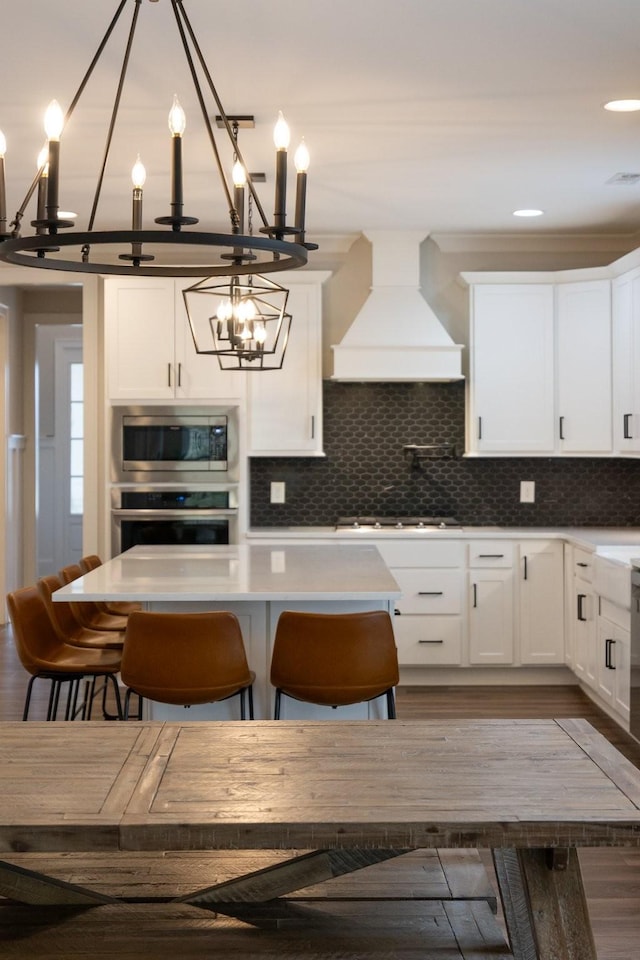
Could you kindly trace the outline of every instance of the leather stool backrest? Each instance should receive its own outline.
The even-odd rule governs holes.
[[[271,684],[288,695],[313,703],[335,706],[361,702],[378,696],[398,684],[399,678],[397,651],[390,616],[385,610],[343,614],[324,614],[290,611],[283,611],[278,620],[271,665]]]
[[[233,613],[222,611],[195,613],[160,613],[141,611],[130,614],[128,621],[122,657],[121,675],[123,682],[142,696],[159,702],[184,705],[211,702],[231,696],[252,683],[254,676],[249,669],[239,622]]]

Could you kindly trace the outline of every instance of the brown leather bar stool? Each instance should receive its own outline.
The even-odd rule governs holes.
[[[274,719],[280,719],[282,695],[318,705],[335,707],[368,701],[386,694],[388,719],[396,718],[394,688],[400,680],[396,645],[390,616],[386,611],[335,614],[283,611],[278,619],[271,664],[271,683],[276,689]]]
[[[112,630],[97,630],[84,626],[77,618],[73,610],[74,605],[67,601],[52,601],[52,594],[64,585],[58,575],[52,574],[39,579],[37,585],[42,595],[54,626],[62,640],[71,645],[93,649],[109,649],[122,650],[124,639],[124,632]]]
[[[101,631],[122,631],[126,630],[127,616],[117,615],[103,610],[96,601],[82,601],[69,601],[73,614],[82,625],[91,629]],[[59,571],[59,577],[64,585],[69,584],[83,575],[82,569],[79,564],[71,564],[66,566]]]
[[[117,615],[127,616],[132,612],[143,609],[142,604],[138,602],[128,601],[97,601],[97,605],[105,612]],[[83,574],[88,572],[102,565],[102,559],[97,555],[88,555],[80,559],[79,564]]]
[[[240,700],[241,719],[246,719],[245,695],[248,695],[249,718],[253,719],[253,684],[256,674],[249,669],[239,622],[233,613],[222,611],[191,613],[143,612],[132,612],[128,621],[122,658],[121,677],[128,688],[125,695],[124,716],[128,718],[131,692],[160,703],[187,706],[215,702],[238,696]]]
[[[7,595],[7,601],[17,653],[23,666],[31,675],[27,688],[22,719],[27,721],[34,681],[39,678],[48,679],[51,683],[46,720],[56,720],[62,683],[69,683],[65,719],[72,720],[80,713],[83,719],[90,719],[96,678],[100,677],[113,686],[117,706],[118,718],[122,719],[122,709],[117,677],[120,666],[120,655],[117,651],[103,649],[91,650],[69,645],[62,641],[50,618],[45,600],[36,586],[22,588]],[[78,707],[79,684],[82,679],[88,679],[92,682],[85,690],[85,701]]]

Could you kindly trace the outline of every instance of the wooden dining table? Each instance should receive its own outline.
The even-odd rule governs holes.
[[[322,721],[19,723],[0,723],[0,895],[25,904],[88,907],[115,901],[101,892],[62,881],[23,866],[25,853],[109,852],[116,858],[131,851],[287,850],[287,858],[253,873],[196,889],[176,900],[251,921],[252,912],[287,911],[286,894],[422,848],[491,849],[513,957],[517,960],[597,960],[577,856],[578,847],[640,846],[640,772],[584,719],[552,720]],[[10,862],[19,853],[22,865]]]

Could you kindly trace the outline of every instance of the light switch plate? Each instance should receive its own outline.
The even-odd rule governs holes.
[[[520,503],[531,503],[535,502],[535,481],[521,481],[520,486]]]
[[[272,481],[270,485],[270,501],[272,504],[279,503],[285,503],[285,498],[286,486],[284,481],[276,482]]]

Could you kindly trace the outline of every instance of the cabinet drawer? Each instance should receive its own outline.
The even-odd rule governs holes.
[[[575,577],[590,583],[593,581],[594,553],[573,547],[573,564]]]
[[[440,568],[459,567],[464,566],[464,544],[460,541],[450,541],[438,540],[434,541],[418,540],[389,539],[374,541],[383,558],[389,567],[436,567]]]
[[[396,602],[396,608],[403,614],[453,614],[460,613],[462,609],[463,578],[461,572],[451,570],[391,568],[391,572],[399,586],[403,596]]]
[[[406,666],[435,665],[460,665],[462,652],[462,619],[457,617],[421,616],[396,616],[393,623],[400,664]]]
[[[474,567],[509,567],[513,565],[514,559],[514,541],[498,541],[482,540],[484,541],[473,542],[469,544],[469,566]]]
[[[616,563],[611,562],[597,555],[594,559],[593,571],[595,591],[603,598],[624,609],[629,610],[631,601],[630,576],[629,569]]]

